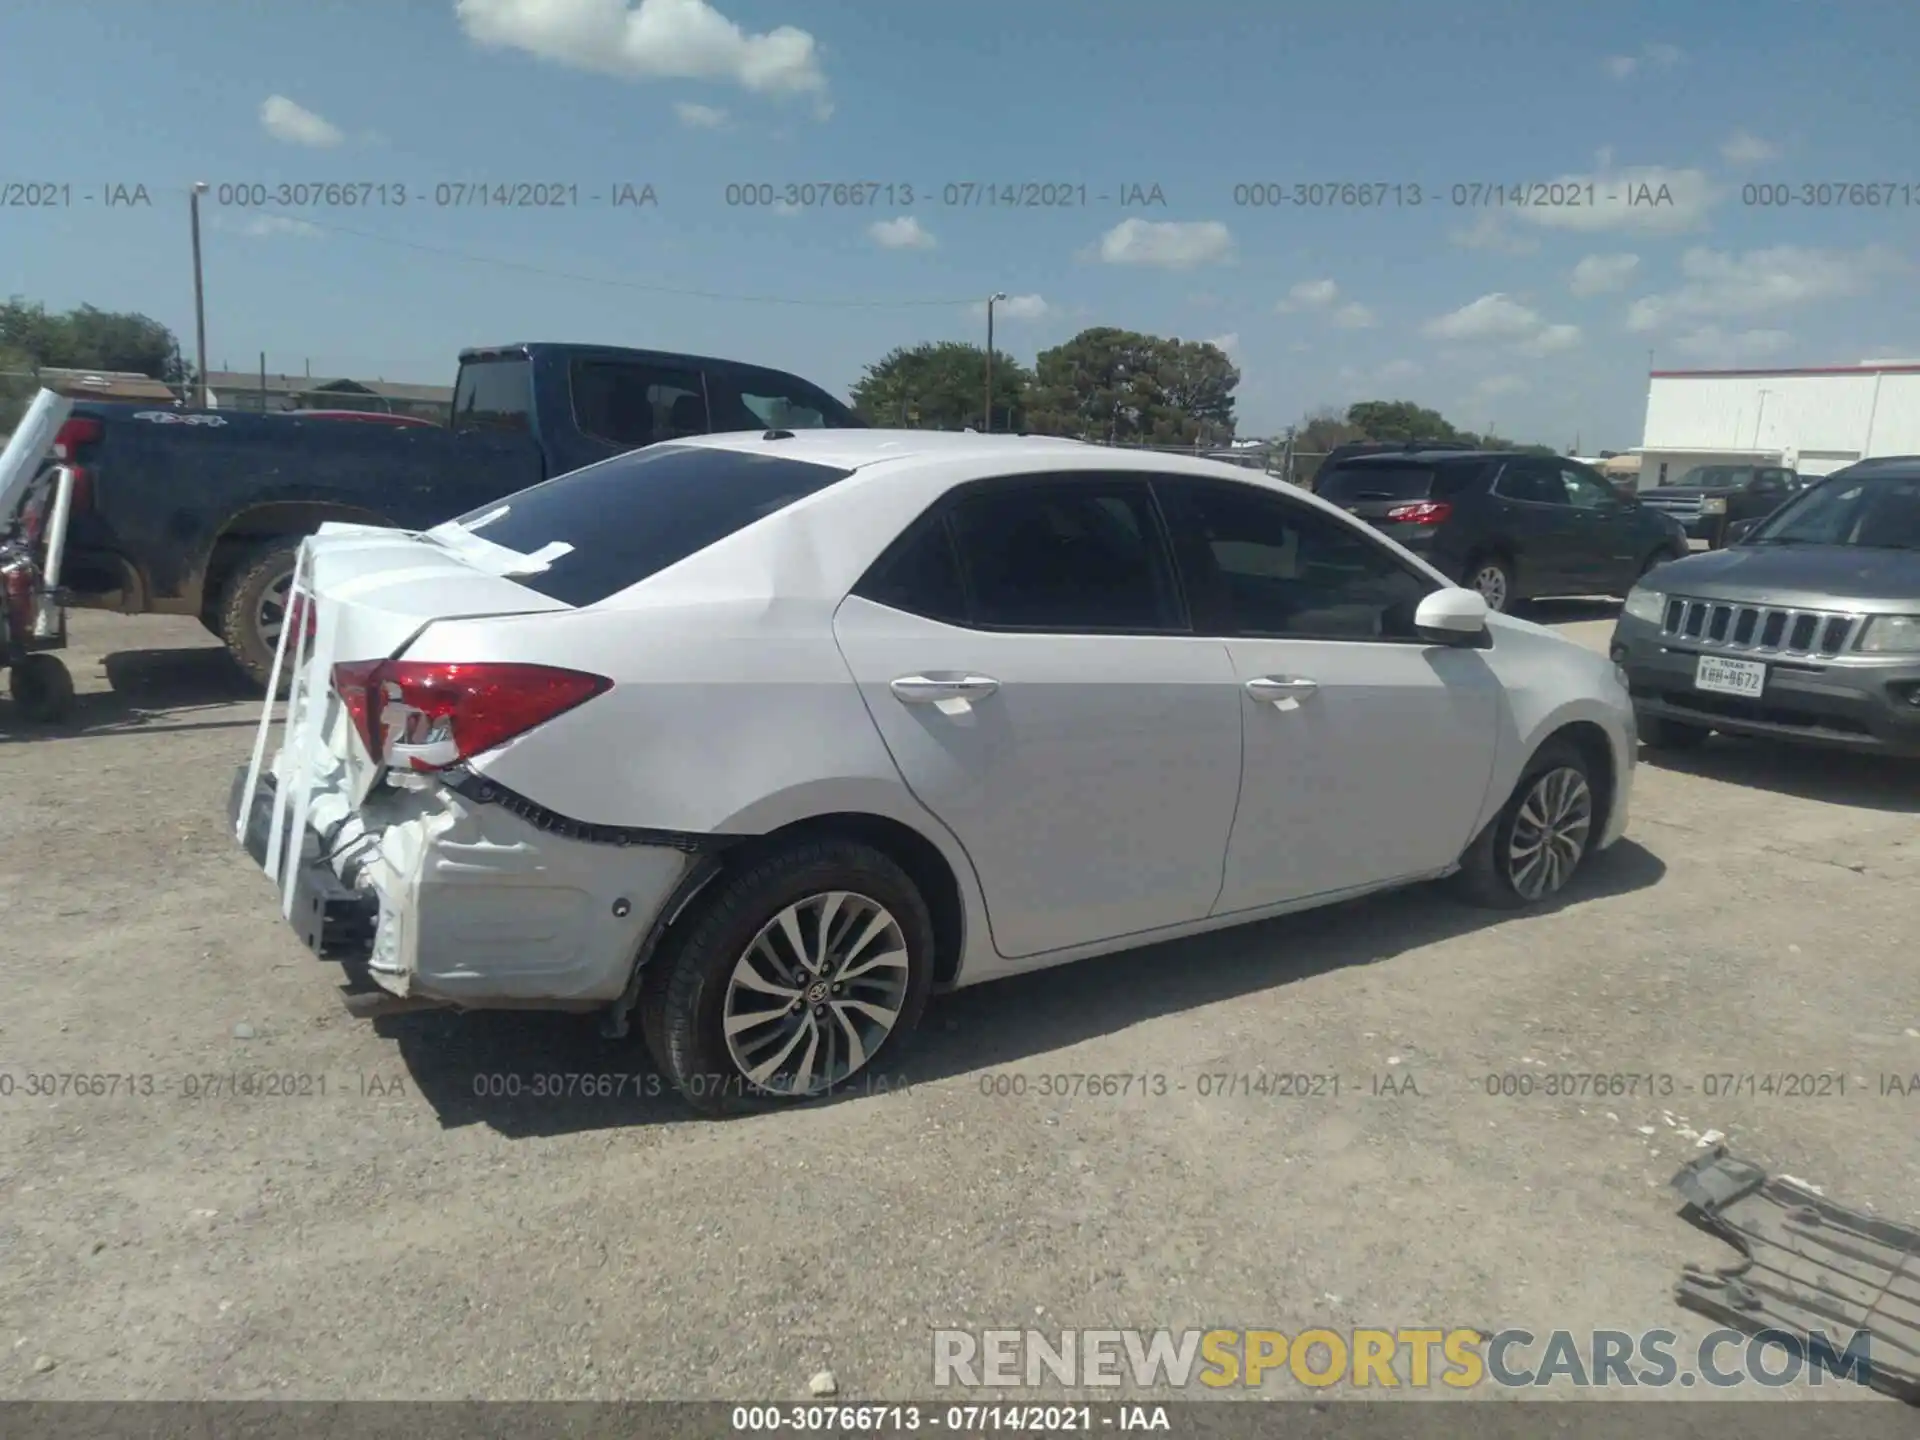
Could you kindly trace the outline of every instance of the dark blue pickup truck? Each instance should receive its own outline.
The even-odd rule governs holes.
[[[270,670],[300,539],[331,519],[422,529],[551,477],[645,445],[696,434],[737,430],[860,427],[864,423],[841,401],[793,374],[732,361],[683,354],[569,344],[529,343],[463,350],[449,425],[345,424],[340,416],[169,409],[127,404],[76,403],[56,451],[77,473],[62,580],[75,606],[198,616],[262,685]],[[42,529],[49,488],[44,479],[25,501],[20,520],[30,536]]]

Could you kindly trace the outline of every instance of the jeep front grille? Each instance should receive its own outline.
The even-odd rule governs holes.
[[[1866,617],[1839,613],[1672,597],[1666,603],[1661,632],[1666,637],[1724,650],[1815,656],[1835,656],[1848,650],[1858,635]]]

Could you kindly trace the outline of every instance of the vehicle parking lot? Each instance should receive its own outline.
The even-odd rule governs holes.
[[[824,1368],[847,1397],[925,1396],[933,1327],[1456,1326],[1710,1330],[1670,1298],[1682,1263],[1731,1257],[1679,1221],[1668,1178],[1708,1132],[1845,1202],[1911,1221],[1920,1184],[1920,1094],[1920,968],[1912,965],[1920,766],[1714,740],[1698,753],[1641,766],[1628,833],[1544,913],[1507,919],[1414,891],[975,988],[933,1004],[910,1052],[865,1095],[726,1123],[695,1120],[653,1074],[639,1041],[602,1041],[589,1020],[526,1015],[347,1017],[333,981],[276,917],[267,880],[235,847],[223,817],[259,709],[218,644],[193,622],[79,613],[73,622],[81,717],[63,732],[27,732],[0,706],[0,966],[9,1003],[0,1012],[0,1391],[39,1398],[796,1398]],[[1604,649],[1613,607],[1560,601],[1538,616]],[[1559,1075],[1588,1076],[1571,1098],[1545,1093]]]

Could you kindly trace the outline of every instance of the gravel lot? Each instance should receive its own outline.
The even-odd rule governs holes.
[[[830,1367],[843,1397],[927,1397],[931,1326],[1465,1325],[1706,1331],[1669,1294],[1681,1263],[1727,1255],[1681,1222],[1666,1180],[1710,1127],[1748,1156],[1891,1216],[1913,1219],[1920,1190],[1920,1098],[1881,1097],[1878,1077],[1920,1071],[1920,970],[1911,959],[1920,883],[1920,770],[1718,741],[1680,764],[1642,764],[1630,833],[1552,913],[1502,921],[1414,892],[972,990],[934,1005],[894,1092],[728,1123],[696,1122],[653,1086],[640,1044],[608,1044],[579,1018],[403,1016],[372,1027],[344,1015],[328,968],[302,951],[223,825],[226,788],[258,714],[221,654],[191,622],[79,614],[70,656],[85,708],[66,732],[25,732],[0,702],[0,1275],[0,1395],[34,1398],[805,1398],[809,1376]],[[1675,1077],[1670,1098],[1493,1098],[1485,1077],[1567,1070]],[[1260,1072],[1340,1076],[1338,1097],[1199,1096],[1200,1075]],[[487,1076],[635,1075],[613,1099],[486,1098]],[[1705,1075],[1843,1074],[1845,1096],[1704,1095]],[[1169,1077],[1166,1095],[1042,1097],[1043,1075],[1116,1072]],[[187,1095],[198,1075],[296,1076],[301,1095]],[[29,1095],[34,1075],[122,1075],[118,1095]],[[1608,611],[1564,605],[1548,618],[1603,646]]]

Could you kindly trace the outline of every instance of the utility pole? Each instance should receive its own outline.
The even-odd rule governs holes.
[[[987,298],[986,318],[987,324],[985,372],[985,405],[983,433],[991,433],[994,394],[993,385],[994,339],[994,305],[1009,298],[1002,292],[996,292]]]
[[[209,408],[209,383],[207,369],[206,333],[199,198],[210,188],[207,181],[193,183],[190,195],[190,210],[196,329],[196,362],[198,369],[198,408]]]

